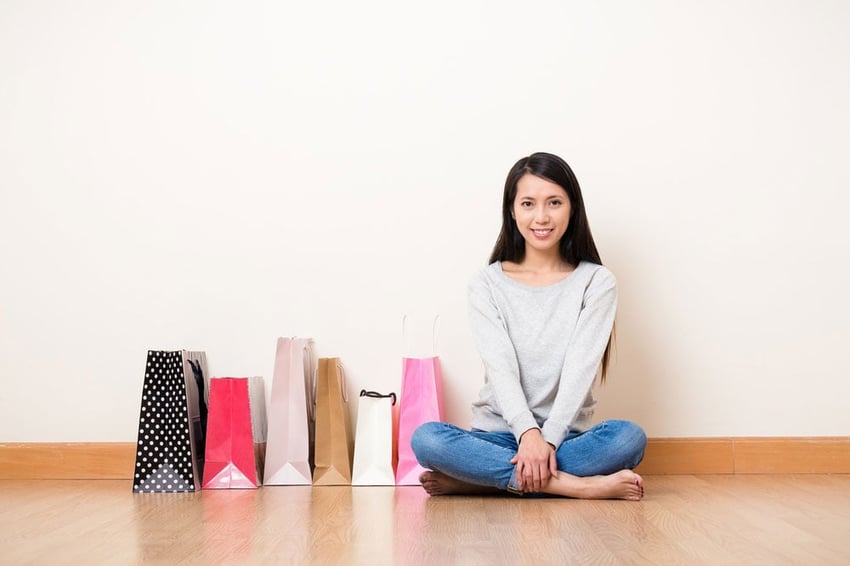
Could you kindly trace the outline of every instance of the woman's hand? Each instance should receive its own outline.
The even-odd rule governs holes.
[[[525,492],[539,492],[548,481],[551,476],[557,474],[557,462],[554,448],[544,440],[539,429],[533,427],[521,435],[518,451],[509,463],[516,465],[516,477],[519,489]]]

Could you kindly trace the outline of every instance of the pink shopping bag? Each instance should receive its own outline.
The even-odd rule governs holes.
[[[420,425],[427,422],[444,420],[442,397],[442,378],[439,357],[435,355],[428,357],[403,357],[402,385],[399,406],[398,441],[398,460],[395,480],[397,485],[418,485],[420,475],[425,469],[418,462],[412,450],[410,441],[413,433]],[[435,318],[432,338],[436,349],[436,331],[437,321]]]
[[[314,367],[310,340],[301,338],[279,338],[277,344],[270,404],[268,411],[268,429],[264,481],[265,485],[312,485],[312,441],[314,433],[315,405]]]
[[[204,489],[256,488],[262,484],[262,471],[265,448],[265,417],[264,396],[261,377],[251,378],[215,378],[210,381],[209,410],[207,429],[203,485]]]

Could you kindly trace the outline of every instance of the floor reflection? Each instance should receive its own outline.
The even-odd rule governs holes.
[[[202,508],[197,503],[203,495],[199,493],[146,493],[132,494],[133,506],[133,519],[136,535],[136,557],[139,562],[173,562],[187,560],[202,550],[197,534],[202,520]]]
[[[396,519],[393,515],[394,499],[394,487],[355,487],[351,489],[352,497],[352,522],[354,526],[351,550],[351,557],[354,564],[367,564],[386,565],[393,564],[396,524]]]

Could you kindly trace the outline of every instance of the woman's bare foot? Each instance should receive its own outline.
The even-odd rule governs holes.
[[[641,500],[644,494],[643,480],[641,476],[630,470],[623,470],[613,474],[602,476],[577,477],[560,471],[556,476],[552,476],[543,489],[543,493],[583,499],[619,499],[635,501]],[[426,492],[431,496],[446,495],[469,495],[504,494],[505,492],[497,488],[467,483],[436,471],[426,471],[420,475],[419,480]]]
[[[644,494],[643,478],[631,470],[622,470],[613,474],[602,476],[579,477],[560,472],[549,480],[543,491],[547,493],[582,499],[621,499],[635,501],[641,500]]]
[[[419,478],[420,482],[427,493],[432,496],[443,495],[476,495],[498,493],[504,493],[496,488],[471,484],[455,479],[440,472],[432,471],[426,471],[421,474]]]

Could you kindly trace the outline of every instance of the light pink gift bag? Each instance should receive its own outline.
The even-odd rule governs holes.
[[[269,485],[312,485],[312,442],[314,431],[315,409],[315,388],[311,340],[302,338],[279,338],[277,344],[270,403],[268,409],[268,430],[266,444],[264,484]]]
[[[442,376],[439,357],[434,355],[427,357],[403,357],[403,364],[401,395],[399,405],[398,441],[398,461],[396,473],[396,485],[419,485],[419,475],[425,470],[418,462],[411,448],[411,437],[416,428],[427,422],[444,420],[442,397]],[[435,317],[433,333],[434,349],[436,351],[436,331],[437,321]]]

